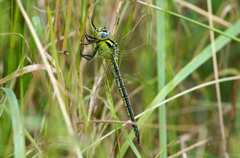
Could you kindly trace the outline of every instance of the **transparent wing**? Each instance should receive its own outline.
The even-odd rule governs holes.
[[[153,59],[155,55],[153,47],[152,48],[150,37],[152,37],[151,34],[152,29],[151,31],[152,16],[149,14],[145,14],[144,16],[132,18],[137,20],[132,21],[132,27],[128,33],[122,37],[119,41],[120,48],[119,59],[119,64],[120,70],[125,76],[128,75],[127,77],[129,80],[129,76],[133,80],[141,80],[142,76],[142,74],[141,65],[145,63],[146,62],[141,60],[142,57],[146,59],[146,60],[149,58]],[[123,27],[126,24],[122,23]],[[116,36],[120,36],[118,34],[118,32]]]
[[[151,15],[149,14],[145,14],[136,21],[132,21],[133,24],[131,29],[125,35],[123,30],[122,29],[120,34],[120,29],[115,37],[117,42],[118,40],[119,42],[120,48],[120,52],[122,52],[125,50],[133,49],[140,46],[144,44],[146,44],[147,35],[149,34],[150,30],[150,26],[152,19]],[[127,25],[123,23],[119,26],[122,27],[124,29],[124,25]],[[117,39],[122,35],[124,35],[120,40]],[[122,24],[123,26],[121,26]]]

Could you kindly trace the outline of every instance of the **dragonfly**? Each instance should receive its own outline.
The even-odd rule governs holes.
[[[89,55],[85,54],[81,54],[82,57],[89,61],[93,59],[97,53],[98,50],[100,52],[99,53],[105,60],[110,69],[111,72],[114,78],[118,88],[125,107],[129,118],[133,123],[137,122],[136,121],[134,115],[134,113],[131,107],[132,106],[130,100],[129,100],[127,91],[124,85],[122,77],[119,68],[119,59],[121,47],[116,41],[111,38],[111,34],[109,30],[105,27],[102,27],[96,28],[92,21],[90,21],[93,27],[94,31],[93,36],[90,35],[86,33],[85,35],[87,42],[85,45],[96,44],[96,45],[93,52]],[[133,125],[132,125],[138,144],[140,143],[139,133],[138,126],[134,124]],[[125,37],[129,36],[129,34],[136,28],[133,28]],[[125,42],[123,40],[127,40],[123,38],[120,42]]]

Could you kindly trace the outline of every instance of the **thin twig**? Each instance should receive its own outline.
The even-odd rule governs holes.
[[[185,131],[195,133],[200,131],[201,127],[194,125],[167,125],[167,126],[156,124],[143,123],[127,121],[123,121],[109,120],[89,120],[90,123],[107,124],[115,124],[117,123],[125,125],[140,125],[148,128],[161,129],[166,129],[172,131],[180,131],[187,132]],[[76,123],[80,125],[85,123],[83,122],[85,121],[79,121]]]
[[[118,6],[116,13],[116,17],[114,26],[112,32],[112,37],[114,37],[115,33],[115,31],[119,23],[120,17],[119,19],[120,12],[123,2],[123,0],[120,0]]]
[[[209,13],[206,11],[198,7],[194,6],[194,5],[189,3],[185,1],[179,0],[173,0],[178,3],[182,6],[186,7],[204,16],[208,18],[209,17]],[[228,22],[221,18],[214,15],[212,15],[213,19],[213,21],[214,21],[224,26],[229,27],[232,25],[232,24]]]
[[[7,82],[12,79],[16,78],[24,74],[31,72],[45,70],[47,69],[44,65],[40,64],[35,64],[31,65],[23,67],[22,71],[21,69],[18,69],[7,76],[1,79],[0,80],[0,84],[3,84]],[[50,70],[54,73],[56,73],[56,69],[52,67],[49,64],[49,68],[53,70]]]
[[[224,126],[222,110],[221,96],[220,92],[220,88],[219,83],[217,83],[215,84],[216,90],[217,99],[218,103],[219,117],[221,131],[223,146],[224,153],[227,153],[227,148],[225,134],[224,130]],[[215,80],[217,80],[219,79],[218,75],[218,71],[216,55],[215,42],[214,36],[214,32],[211,30],[210,31],[210,38],[211,42],[212,56],[214,70],[214,74]],[[209,18],[209,26],[213,28],[214,26],[213,27],[212,13],[212,9],[211,0],[208,0],[207,2],[208,6]]]
[[[136,119],[153,110],[154,110],[160,106],[167,103],[168,102],[177,98],[184,95],[185,94],[189,93],[198,89],[208,86],[218,83],[223,82],[235,80],[240,80],[240,75],[236,76],[228,77],[217,80],[212,81],[205,83],[202,84],[191,88],[180,93],[172,97],[165,100],[158,104],[157,104],[154,106],[146,110],[140,114],[135,117]]]

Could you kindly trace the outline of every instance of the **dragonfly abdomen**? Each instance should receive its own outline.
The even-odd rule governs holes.
[[[111,62],[112,66],[112,72],[117,85],[120,93],[123,100],[124,105],[128,114],[129,119],[133,122],[136,122],[136,119],[135,121],[133,110],[132,110],[130,101],[128,97],[128,95],[123,82],[122,79],[117,63],[117,62],[113,57]],[[132,125],[132,126],[134,129],[135,135],[137,138],[138,144],[139,142],[139,133],[137,125]]]

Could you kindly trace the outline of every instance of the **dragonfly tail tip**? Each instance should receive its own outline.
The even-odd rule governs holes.
[[[139,133],[136,135],[138,144],[140,144],[140,142]]]

